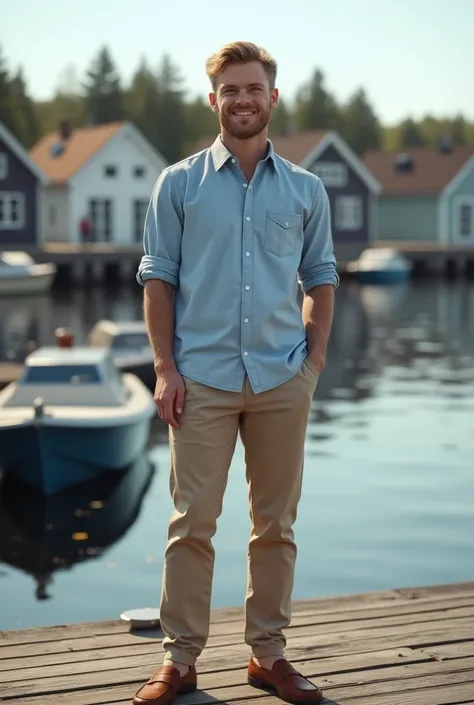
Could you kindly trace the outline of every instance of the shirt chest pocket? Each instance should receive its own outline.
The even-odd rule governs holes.
[[[267,211],[266,217],[264,239],[264,249],[273,254],[279,257],[285,257],[293,255],[296,245],[302,240],[302,215]]]

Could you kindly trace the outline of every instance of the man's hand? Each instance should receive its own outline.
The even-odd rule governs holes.
[[[308,356],[308,361],[312,366],[315,370],[318,375],[321,373],[325,366],[325,354],[316,349]]]
[[[182,413],[184,407],[185,391],[185,385],[182,376],[175,370],[171,371],[164,371],[157,374],[157,380],[155,389],[154,400],[157,407],[159,417],[170,425],[175,429],[179,429],[179,418]]]

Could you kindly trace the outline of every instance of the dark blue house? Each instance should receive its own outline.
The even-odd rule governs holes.
[[[0,120],[0,249],[16,249],[33,248],[42,244],[43,218],[42,212],[43,188],[47,180],[44,174],[30,158],[28,152],[19,141],[6,127]]]

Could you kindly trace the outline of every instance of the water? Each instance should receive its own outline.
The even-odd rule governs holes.
[[[344,281],[337,293],[337,308],[327,363],[314,402],[307,436],[305,476],[296,532],[299,548],[294,594],[295,599],[381,589],[474,580],[474,283],[428,282],[387,289],[363,287]],[[154,605],[159,601],[163,552],[171,504],[168,493],[168,452],[166,435],[157,423],[151,432],[149,453],[152,469],[143,461],[118,488],[97,485],[72,494],[60,507],[43,508],[15,488],[5,491],[0,522],[0,629],[115,618],[125,609]],[[141,316],[141,291],[134,288],[107,293],[99,289],[54,294],[54,298],[0,300],[0,360],[22,358],[28,339],[50,344],[56,326],[73,326],[80,343],[98,317],[122,319]],[[229,483],[215,541],[216,555],[213,607],[241,605],[245,594],[246,552],[249,524],[242,449],[239,443],[231,468]]]

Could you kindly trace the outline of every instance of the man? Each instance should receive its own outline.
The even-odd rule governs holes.
[[[333,314],[334,289],[338,283],[331,235],[328,197],[319,179],[276,155],[268,138],[269,116],[277,104],[276,63],[266,51],[248,42],[237,42],[224,47],[207,61],[207,73],[212,85],[210,104],[220,121],[220,134],[210,148],[166,169],[157,180],[146,219],[143,257],[136,277],[144,286],[144,313],[154,354],[157,379],[155,398],[159,416],[170,425],[171,491],[175,509],[170,521],[160,609],[165,653],[164,664],[136,694],[134,705],[169,705],[177,694],[196,689],[195,663],[208,639],[214,554],[211,542],[222,507],[224,489],[239,431],[244,446],[252,528],[249,544],[248,583],[245,605],[245,640],[251,650],[247,681],[294,703],[319,703],[322,691],[294,670],[284,658],[284,630],[289,624],[296,550],[292,531],[301,490],[305,434],[312,398],[324,363]],[[299,279],[304,292],[303,309],[298,304]]]

